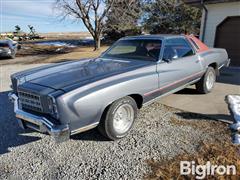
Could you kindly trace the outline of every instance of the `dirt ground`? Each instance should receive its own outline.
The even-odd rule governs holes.
[[[84,58],[91,58],[96,57],[98,56],[108,48],[108,46],[104,45],[102,46],[100,50],[94,51],[94,47],[92,46],[78,46],[74,47],[58,46],[51,46],[39,45],[32,43],[26,43],[21,45],[21,49],[18,52],[15,59],[3,58],[0,59],[0,65],[19,64],[29,64],[50,63],[54,63],[66,61],[71,60],[78,60]]]

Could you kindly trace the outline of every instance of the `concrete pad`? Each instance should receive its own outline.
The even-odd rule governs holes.
[[[207,94],[199,94],[195,89],[195,85],[180,91],[174,94],[164,97],[160,100],[163,104],[179,109],[190,112],[197,113],[216,119],[226,121],[231,119],[228,109],[227,105],[225,102],[225,96],[231,94],[240,94],[240,69],[236,68],[226,68],[221,71],[221,76],[216,80],[218,81],[215,85],[214,89],[211,93]]]
[[[11,79],[10,78],[11,74],[29,69],[30,69],[41,66],[46,65],[48,64],[18,64],[14,64],[12,65],[0,65],[0,91],[6,91],[10,90]]]

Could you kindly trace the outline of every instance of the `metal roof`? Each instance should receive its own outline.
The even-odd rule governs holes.
[[[185,35],[168,34],[156,34],[154,35],[144,35],[134,36],[130,36],[122,38],[123,39],[166,39],[170,37],[172,38],[173,37],[185,37]]]

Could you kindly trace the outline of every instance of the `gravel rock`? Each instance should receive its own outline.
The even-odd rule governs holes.
[[[217,139],[228,140],[228,133],[226,125],[203,117],[164,106],[158,101],[140,110],[139,115],[131,132],[127,137],[117,141],[110,141],[101,136],[95,129],[90,131],[73,136],[69,141],[58,144],[54,143],[50,136],[27,130],[28,131],[21,130],[18,126],[14,116],[12,104],[7,99],[8,88],[4,87],[1,91],[0,96],[0,179],[8,179],[12,178],[21,179],[142,179],[146,174],[150,173],[150,168],[147,164],[147,160],[152,159],[159,160],[170,159],[185,152],[194,154],[200,142],[204,141],[209,142],[213,142]],[[9,81],[7,78],[3,80]]]

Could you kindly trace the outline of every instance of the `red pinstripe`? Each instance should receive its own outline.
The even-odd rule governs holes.
[[[171,83],[162,87],[149,92],[144,94],[144,96],[147,96],[159,91],[160,91],[167,88],[168,87],[169,87],[185,80],[189,79],[193,77],[201,74],[205,72],[204,71],[200,71],[202,72],[199,72],[184,78],[173,82],[174,83]]]

